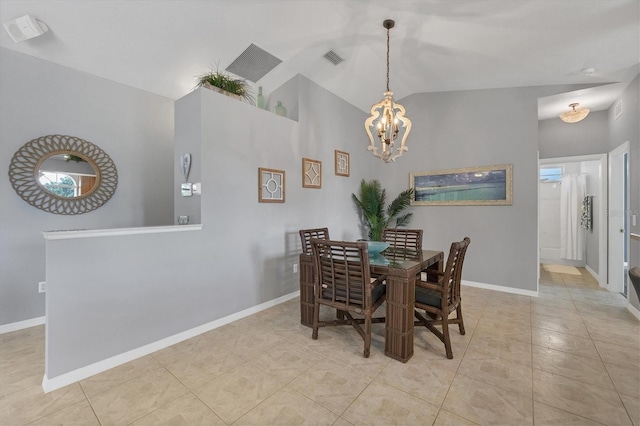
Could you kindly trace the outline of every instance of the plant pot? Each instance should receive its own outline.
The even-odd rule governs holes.
[[[242,96],[234,94],[226,91],[215,86],[213,86],[208,83],[205,83],[201,85],[203,87],[216,92],[227,96],[238,100],[242,100]]]

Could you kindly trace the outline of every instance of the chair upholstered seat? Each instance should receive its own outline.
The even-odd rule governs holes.
[[[372,289],[371,295],[372,303],[374,304],[378,302],[382,296],[386,296],[386,285],[378,285]],[[342,301],[346,301],[346,291],[336,290],[336,300]],[[322,294],[323,298],[327,298],[328,299],[332,298],[332,294],[331,290],[323,289]]]
[[[427,305],[435,307],[440,309],[442,296],[440,292],[420,287],[416,287],[415,292],[415,302],[423,305]]]

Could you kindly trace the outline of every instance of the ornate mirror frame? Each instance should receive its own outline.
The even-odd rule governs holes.
[[[111,198],[117,187],[118,177],[115,165],[108,154],[97,146],[85,140],[73,136],[61,135],[46,135],[33,140],[23,145],[14,155],[9,166],[9,177],[14,190],[23,200],[39,209],[56,214],[67,215],[73,215],[85,213],[99,208]],[[47,158],[58,154],[68,154],[80,157],[89,163],[96,172],[96,183],[88,193],[72,198],[59,196],[48,191],[38,182],[38,174],[40,166]]]

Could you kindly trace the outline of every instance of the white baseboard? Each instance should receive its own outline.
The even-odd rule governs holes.
[[[201,334],[287,301],[300,296],[298,291],[291,293],[222,318],[196,327],[143,346],[69,372],[49,379],[45,373],[43,378],[42,387],[45,393],[55,390],[76,382],[152,353]]]
[[[634,306],[630,303],[628,303],[627,308],[627,310],[639,320],[640,320],[640,310],[639,310]]]
[[[600,279],[599,274],[595,273],[595,272],[592,268],[587,265],[585,265],[585,269],[597,280],[601,287],[602,285],[602,283],[600,283]]]
[[[529,296],[534,297],[538,297],[538,291],[527,290],[508,287],[490,284],[476,282],[464,280],[462,280],[461,284],[466,286],[479,288],[497,291],[514,294]]]
[[[45,316],[41,316],[43,317],[38,317],[26,320],[16,322],[3,325],[0,325],[0,334],[3,334],[20,330],[36,326],[45,324]]]

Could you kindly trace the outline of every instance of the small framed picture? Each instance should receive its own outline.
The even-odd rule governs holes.
[[[337,150],[335,150],[335,175],[348,177],[350,174],[349,153]]]
[[[259,168],[259,185],[258,187],[259,203],[285,203],[285,171],[266,168]]]
[[[322,165],[321,161],[306,158],[302,158],[302,184],[303,188],[314,188],[318,189],[321,188],[322,178]]]

